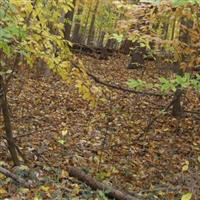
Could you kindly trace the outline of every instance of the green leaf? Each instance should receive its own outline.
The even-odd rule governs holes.
[[[116,39],[118,43],[121,43],[123,40],[123,35],[121,34],[119,35],[117,34],[115,32],[111,38]]]
[[[34,200],[42,200],[43,199],[40,194],[37,194],[34,198]]]
[[[58,143],[62,144],[63,146],[65,142],[66,141],[61,139],[57,141],[59,142]]]

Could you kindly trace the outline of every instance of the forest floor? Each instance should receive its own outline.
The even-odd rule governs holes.
[[[16,137],[16,143],[25,156],[28,163],[26,164],[40,182],[40,186],[29,190],[15,186],[12,181],[0,174],[0,199],[42,199],[67,199],[72,200],[91,199],[106,199],[103,192],[98,191],[94,192],[84,184],[74,178],[70,178],[66,170],[67,165],[77,166],[97,179],[121,190],[127,191],[141,199],[180,199],[181,195],[188,192],[193,192],[193,199],[200,200],[200,114],[188,114],[181,118],[173,118],[169,112],[160,116],[147,132],[145,128],[149,121],[170,103],[171,97],[153,97],[125,92],[103,87],[102,97],[95,108],[91,108],[88,102],[83,100],[73,86],[69,86],[58,78],[50,76],[37,78],[26,74],[21,77],[16,77],[9,88],[8,97],[11,113],[14,136]],[[104,60],[98,60],[90,57],[79,55],[88,70],[102,80],[122,86],[127,87],[126,82],[131,78],[136,79],[141,78],[149,82],[156,81],[160,75],[167,76],[170,72],[157,68],[153,62],[146,62],[146,70],[130,70],[126,68],[128,61],[127,56],[120,55]],[[189,89],[183,101],[184,110],[200,112],[200,95]],[[3,139],[3,123],[1,123],[0,157],[1,165],[5,166],[10,169],[12,164]]]

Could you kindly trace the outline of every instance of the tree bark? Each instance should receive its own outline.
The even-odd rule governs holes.
[[[20,165],[19,159],[18,158],[16,149],[14,141],[13,136],[12,130],[10,117],[9,112],[8,104],[6,95],[4,83],[3,78],[4,77],[0,76],[0,102],[2,110],[3,117],[4,121],[5,130],[6,134],[6,138],[9,150],[13,161],[16,166]]]

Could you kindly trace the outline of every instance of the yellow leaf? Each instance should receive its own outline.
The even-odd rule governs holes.
[[[190,167],[188,165],[184,165],[182,168],[182,172],[188,171],[188,167]]]
[[[61,178],[65,178],[69,176],[69,173],[67,171],[63,170],[61,172]]]
[[[20,188],[19,191],[19,193],[21,193],[25,194],[29,192],[29,189],[25,188]]]
[[[181,199],[182,200],[190,200],[192,197],[192,193],[187,193],[183,195]]]
[[[41,196],[37,194],[34,198],[34,200],[42,200],[42,197]]]
[[[45,192],[48,192],[50,188],[48,187],[50,186],[42,186],[39,188]]]
[[[160,190],[158,194],[161,196],[164,196],[165,194],[165,193],[161,191]]]
[[[79,194],[80,192],[80,186],[77,184],[73,184],[74,188],[73,189],[73,194]]]
[[[2,180],[6,178],[6,176],[0,173],[0,180]]]
[[[1,196],[6,196],[8,194],[6,190],[2,188],[0,188],[0,196],[3,197]]]
[[[188,171],[189,165],[189,161],[186,161],[182,168],[182,172]]]
[[[66,129],[62,130],[62,134],[61,132],[62,136],[66,136],[68,132],[68,131],[69,130]]]

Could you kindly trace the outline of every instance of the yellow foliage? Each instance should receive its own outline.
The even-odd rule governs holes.
[[[14,23],[18,23],[26,32],[26,36],[21,40],[17,41],[17,45],[13,45],[12,49],[16,49],[17,50],[12,52],[15,52],[19,51],[23,53],[24,60],[31,68],[36,67],[39,61],[43,61],[45,65],[60,76],[64,80],[69,84],[76,82],[76,87],[83,96],[83,98],[91,102],[91,105],[95,106],[95,96],[98,91],[94,87],[91,91],[92,85],[88,78],[83,65],[79,63],[81,69],[75,69],[71,66],[71,62],[74,58],[69,49],[70,43],[64,39],[64,17],[65,13],[69,11],[72,7],[72,3],[68,0],[55,0],[47,1],[39,0],[35,1],[27,0],[11,0],[10,4],[16,8],[14,15],[16,20]]]

